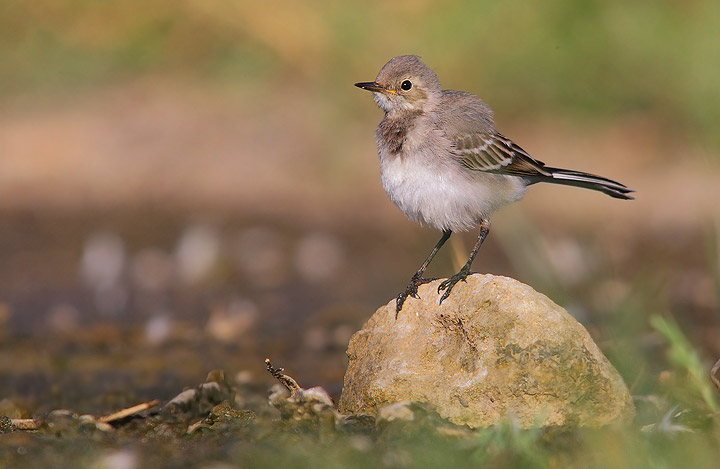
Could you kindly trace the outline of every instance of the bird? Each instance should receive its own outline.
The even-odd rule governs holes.
[[[408,297],[418,298],[418,287],[435,279],[423,277],[424,272],[437,253],[452,234],[479,227],[479,235],[467,261],[458,272],[440,283],[437,289],[440,304],[449,296],[454,286],[471,274],[472,263],[490,230],[490,215],[500,208],[521,199],[529,186],[540,182],[579,187],[599,191],[618,199],[631,200],[633,190],[618,182],[589,173],[547,166],[495,129],[492,110],[478,97],[466,92],[443,89],[437,75],[414,54],[393,57],[381,68],[374,81],[354,83],[357,87],[371,92],[376,103],[385,113],[376,130],[376,142],[380,162],[381,182],[389,197],[409,219],[439,229],[443,234],[403,291],[396,298],[396,320]]]

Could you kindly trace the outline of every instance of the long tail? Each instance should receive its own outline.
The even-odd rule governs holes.
[[[550,176],[541,178],[536,182],[545,182],[586,188],[603,192],[608,195],[615,198],[628,200],[632,200],[635,198],[627,194],[635,191],[618,182],[602,177],[586,173],[558,168],[544,167],[543,169],[549,172]]]

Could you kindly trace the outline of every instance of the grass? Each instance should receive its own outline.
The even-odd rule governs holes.
[[[650,319],[652,325],[663,337],[669,346],[668,355],[668,360],[680,376],[681,381],[688,385],[682,387],[683,394],[682,401],[690,404],[694,403],[698,407],[714,413],[718,411],[717,392],[709,379],[709,368],[702,363],[699,355],[677,324],[671,319],[666,319],[660,316],[654,316]]]

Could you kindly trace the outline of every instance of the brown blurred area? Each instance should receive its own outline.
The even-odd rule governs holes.
[[[196,382],[210,369],[248,370],[263,378],[263,357],[270,356],[304,381],[340,391],[346,342],[370,315],[402,289],[440,234],[407,221],[381,189],[373,131],[382,114],[367,95],[351,85],[371,78],[392,55],[415,53],[436,70],[445,87],[476,92],[496,110],[496,126],[542,162],[616,178],[637,191],[635,202],[617,201],[597,193],[562,187],[533,187],[521,202],[496,214],[490,236],[474,265],[478,271],[512,276],[553,298],[586,324],[601,345],[652,354],[658,340],[647,324],[650,314],[673,314],[707,356],[720,355],[718,181],[720,174],[720,144],[716,134],[720,96],[707,82],[720,73],[708,54],[706,12],[713,2],[697,2],[676,25],[674,2],[659,2],[650,20],[640,6],[623,11],[621,2],[575,8],[558,0],[544,11],[521,10],[514,3],[485,9],[454,1],[442,13],[430,2],[373,3],[353,14],[329,2],[256,3],[198,2],[38,2],[6,2],[0,9],[0,51],[5,56],[0,71],[0,257],[0,395],[59,400],[64,390],[73,389],[81,396],[95,395],[125,389],[148,395]],[[465,247],[457,244],[440,255],[429,273],[445,277],[454,271],[453,251],[462,258]],[[508,16],[518,25],[511,36],[498,20]],[[632,373],[641,366],[631,362],[621,372]],[[656,36],[669,24],[669,39]],[[473,234],[458,237],[469,247]],[[686,60],[681,44],[695,55]],[[456,20],[466,7],[468,20]]]

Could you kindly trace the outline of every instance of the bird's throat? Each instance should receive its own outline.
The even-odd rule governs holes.
[[[395,155],[401,153],[408,134],[413,128],[417,119],[421,116],[422,111],[407,111],[407,112],[387,114],[378,126],[377,133],[378,141],[383,143],[389,153]]]

